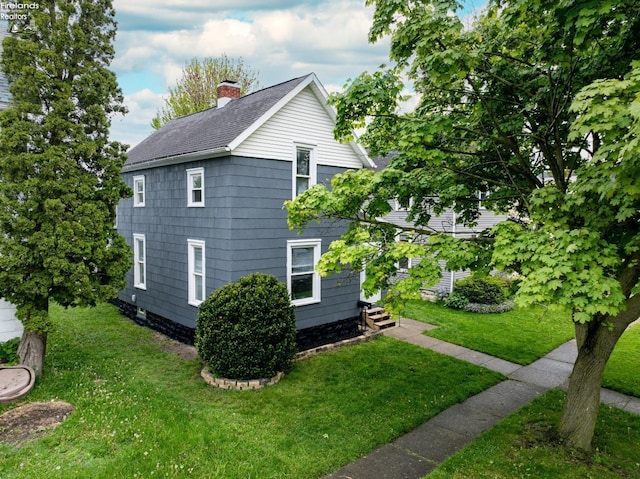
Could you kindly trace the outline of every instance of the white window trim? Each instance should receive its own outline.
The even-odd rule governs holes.
[[[478,191],[477,195],[478,197],[478,205],[479,209],[486,210],[486,207],[484,203],[485,203],[489,195],[488,192]],[[483,196],[483,192],[484,194],[484,199]]]
[[[297,155],[298,149],[310,150],[309,181],[309,188],[310,188],[317,183],[317,145],[299,142],[294,142],[292,169],[292,198],[295,199],[297,195]]]
[[[206,298],[206,256],[205,241],[188,239],[187,241],[188,245],[188,304],[195,306],[199,306],[203,301],[196,299],[196,292],[194,264],[194,249],[198,247],[202,248],[202,290],[201,295],[203,299]]]
[[[133,196],[134,202],[134,207],[144,207],[146,200],[146,194],[145,175],[139,176],[133,176],[133,188],[134,192]],[[138,201],[137,187],[136,186],[139,181],[142,185],[142,201]]]
[[[186,170],[187,176],[187,207],[205,207],[205,181],[204,170],[203,166],[198,168],[192,168]],[[192,183],[192,178],[198,174],[201,175],[201,180],[202,200],[199,202],[192,202],[192,194],[193,190]]]
[[[146,290],[147,263],[146,244],[145,234],[133,234],[134,263],[134,287],[138,289]],[[141,262],[139,255],[139,250],[138,246],[139,242],[142,242],[143,250],[143,257]],[[144,277],[140,278],[139,264],[142,263],[144,266]]]
[[[401,273],[408,273],[409,269],[413,266],[413,261],[412,263],[413,258],[406,258],[407,260],[407,268],[402,268],[400,267],[401,263],[399,262],[396,263],[396,267],[398,272]]]
[[[407,262],[407,268],[402,268],[400,261],[396,262],[395,265],[397,269],[397,272],[402,273],[408,273],[409,269],[413,266],[412,259],[414,258],[409,257],[406,258]],[[396,236],[396,241],[403,241],[413,243],[413,239],[406,233],[401,232]]]
[[[313,261],[314,268],[313,273],[313,288],[312,297],[295,300],[291,299],[291,304],[295,306],[301,306],[320,303],[321,301],[321,278],[315,269],[321,254],[321,239],[310,239],[306,240],[291,240],[287,241],[287,288],[291,297],[292,277],[292,259],[292,250],[296,248],[313,247],[313,252],[314,256]]]

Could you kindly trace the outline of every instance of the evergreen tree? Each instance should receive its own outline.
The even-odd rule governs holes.
[[[65,306],[90,305],[115,296],[124,285],[124,276],[130,265],[130,250],[123,239],[114,229],[116,204],[130,193],[120,174],[126,155],[126,145],[108,140],[111,115],[124,114],[123,99],[114,74],[108,68],[114,54],[112,44],[116,30],[111,0],[41,0],[38,9],[26,11],[27,20],[17,22],[3,42],[2,66],[11,84],[12,106],[0,114],[0,283],[0,295],[17,306],[17,317],[23,322],[25,330],[19,349],[20,362],[33,367],[39,376],[43,371],[47,334],[52,327],[48,312],[49,302],[53,300]]]

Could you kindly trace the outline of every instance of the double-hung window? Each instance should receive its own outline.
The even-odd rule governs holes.
[[[296,145],[294,162],[293,167],[293,196],[294,198],[308,189],[316,183],[316,166],[315,149],[313,146],[301,145]]]
[[[315,271],[315,267],[319,259],[321,250],[321,240],[292,240],[287,242],[287,283],[293,305],[300,306],[320,302],[321,288],[320,278],[319,274]]]
[[[134,288],[146,289],[146,244],[145,235],[141,234],[134,234],[133,237],[134,259]]]
[[[191,169],[187,169],[187,183],[188,207],[204,207],[205,203],[204,179],[204,168],[195,168]]]
[[[205,253],[205,242],[198,240],[188,240],[188,303],[194,306],[198,306],[205,300],[205,282],[206,276]]]
[[[133,179],[134,201],[134,207],[145,207],[145,176],[134,176]]]

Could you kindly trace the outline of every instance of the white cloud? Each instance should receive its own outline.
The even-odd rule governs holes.
[[[145,85],[164,85],[164,91],[180,77],[183,65],[193,57],[218,56],[225,54],[232,58],[242,57],[247,66],[258,71],[261,86],[265,87],[314,71],[325,85],[332,85],[327,91],[339,91],[346,80],[354,77],[365,70],[372,70],[388,59],[388,44],[371,45],[366,41],[374,9],[364,6],[363,0],[334,0],[312,1],[276,0],[268,3],[256,0],[183,1],[179,0],[116,0],[115,5],[120,26],[116,42],[116,58],[112,65],[115,72],[124,79],[145,74],[153,75],[157,81]],[[148,109],[134,103],[142,98],[142,92],[127,96],[131,111],[124,123],[148,124],[162,102],[158,100],[153,107]],[[159,91],[147,92],[159,97]],[[125,91],[133,90],[124,86]]]
[[[120,116],[112,119],[112,124],[110,132],[112,139],[134,146],[148,136],[153,131],[150,125],[151,120],[156,114],[158,110],[164,103],[164,95],[155,93],[148,89],[144,89],[129,95],[125,95],[124,104],[130,110],[124,118]]]

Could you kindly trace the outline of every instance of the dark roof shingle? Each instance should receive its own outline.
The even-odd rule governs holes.
[[[252,93],[231,101],[221,108],[213,108],[175,119],[155,132],[129,151],[126,166],[131,166],[155,160],[204,151],[223,149],[247,129],[298,85],[310,75],[306,75]]]

